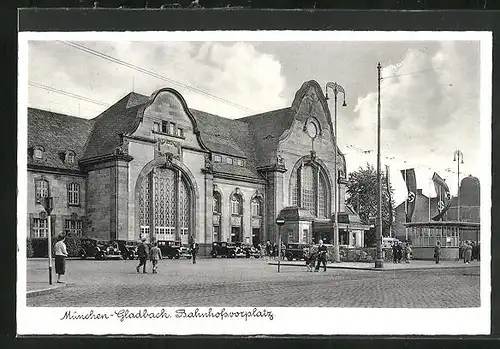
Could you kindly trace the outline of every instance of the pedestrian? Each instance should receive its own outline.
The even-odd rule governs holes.
[[[392,251],[393,263],[397,263],[397,246],[395,240],[392,245]]]
[[[472,245],[472,252],[471,261],[473,261],[477,259],[477,242],[474,242],[473,240]]]
[[[137,250],[138,256],[140,263],[136,268],[137,273],[141,272],[139,271],[141,266],[143,267],[143,273],[147,273],[146,268],[147,258],[148,260],[149,254],[149,248],[146,243],[146,239],[144,238],[143,238],[140,245],[139,245]]]
[[[411,248],[409,243],[407,242],[406,242],[404,250],[405,259],[405,263],[410,263],[411,255]]]
[[[57,276],[57,283],[66,283],[62,280],[62,276],[66,274],[65,273],[66,258],[68,255],[65,242],[65,238],[64,234],[60,234],[54,248],[55,258],[55,268]]]
[[[158,261],[162,259],[162,255],[161,250],[158,246],[157,242],[156,241],[153,245],[153,246],[150,251],[150,258],[152,265],[152,273],[156,274],[157,272],[157,267]]]
[[[480,243],[478,240],[477,247],[477,260],[480,261]]]
[[[468,242],[466,246],[465,251],[466,259],[465,264],[469,264],[471,260],[472,252],[472,247],[470,242]]]
[[[434,247],[434,259],[436,264],[439,264],[440,259],[441,251],[440,241],[436,241],[436,243]]]
[[[463,240],[460,244],[459,249],[459,260],[464,258],[464,244]]]
[[[397,263],[401,263],[401,261],[403,257],[403,247],[401,242],[397,242],[396,248],[397,258]]]
[[[463,241],[463,248],[462,255],[462,259],[464,263],[464,265],[467,261],[467,257],[466,252],[468,243],[466,242],[468,241]]]
[[[268,258],[266,259],[270,259],[271,255],[271,245],[269,239],[266,243],[266,254]]]
[[[195,240],[193,237],[193,239],[190,248],[190,249],[192,256],[192,260],[193,264],[196,264],[196,258],[198,251],[198,245]]]
[[[323,264],[324,270],[322,271],[326,272],[326,259],[327,247],[323,244],[323,240],[321,238],[319,241],[318,251],[317,262],[315,270],[315,272],[318,272],[320,267],[320,264]]]

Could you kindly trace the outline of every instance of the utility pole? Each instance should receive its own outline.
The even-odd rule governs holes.
[[[381,66],[380,61],[377,66],[378,74],[378,93],[377,116],[377,212],[376,235],[376,251],[375,268],[383,268],[384,264],[383,256],[382,251],[382,214],[381,210],[382,202],[382,194],[381,171],[381,152],[380,148],[381,140],[381,104],[380,100],[381,70]]]
[[[463,159],[463,154],[460,150],[456,150],[454,153],[454,161],[457,161],[457,221],[460,221],[460,163],[464,164]]]

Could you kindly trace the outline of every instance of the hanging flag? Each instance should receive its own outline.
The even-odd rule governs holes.
[[[416,182],[415,170],[413,169],[400,170],[406,183],[408,194],[406,202],[406,208],[407,206],[406,215],[406,223],[410,223],[415,209],[416,193],[417,189]]]
[[[444,180],[436,173],[434,173],[432,179],[434,183],[436,193],[438,202],[437,201],[438,214],[431,218],[435,221],[438,221],[442,219],[444,215],[449,208],[451,204],[451,195],[448,186]]]
[[[393,220],[393,214],[392,199],[390,183],[390,167],[387,165],[385,165],[386,169],[386,187],[388,195],[389,205],[388,204],[389,212],[389,221],[391,226],[392,226]]]

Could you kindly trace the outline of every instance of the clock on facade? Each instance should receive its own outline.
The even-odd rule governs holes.
[[[317,126],[311,121],[310,121],[307,126],[307,131],[308,135],[312,138],[315,138],[317,135]]]

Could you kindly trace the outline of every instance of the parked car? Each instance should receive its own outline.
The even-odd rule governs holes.
[[[85,238],[81,240],[81,248],[79,254],[82,259],[90,258],[94,258],[99,260],[116,259],[121,259],[122,255],[118,245],[118,243],[105,240],[101,240],[93,238]]]
[[[138,258],[137,252],[137,248],[140,242],[128,240],[115,240],[116,244],[117,243],[122,255],[123,260],[124,259],[128,259],[133,260]]]
[[[217,242],[213,242],[212,245],[212,249],[211,254],[212,258],[222,257],[223,258],[236,258],[236,244],[231,242],[228,242],[221,241]]]
[[[186,246],[181,246],[179,250],[180,256],[181,257],[185,258],[190,259],[192,258],[191,249]]]
[[[158,240],[157,242],[160,249],[162,253],[163,258],[175,259],[179,259],[181,255],[181,251],[180,251],[182,246],[180,241],[166,240]]]
[[[305,260],[305,255],[304,251],[306,248],[310,248],[310,244],[300,243],[289,243],[286,247],[284,253],[284,257],[290,261],[295,259],[298,260]]]

